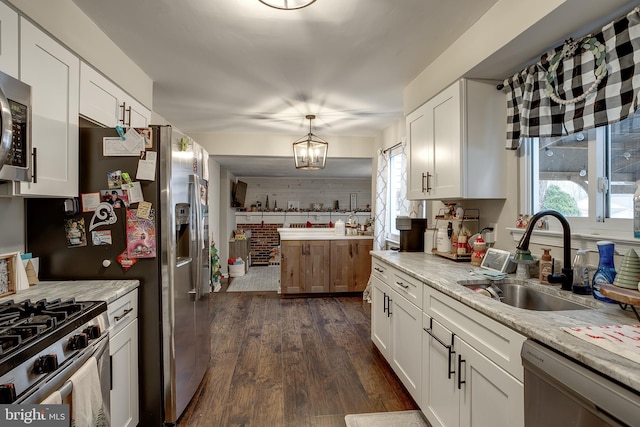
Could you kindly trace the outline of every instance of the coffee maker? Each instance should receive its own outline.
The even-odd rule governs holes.
[[[412,218],[404,216],[398,216],[396,219],[396,229],[400,231],[400,251],[409,252],[420,252],[424,251],[424,234],[427,227],[427,219],[423,218]]]

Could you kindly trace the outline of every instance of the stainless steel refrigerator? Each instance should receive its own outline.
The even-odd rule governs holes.
[[[204,377],[210,358],[209,309],[209,267],[207,154],[202,148],[169,126],[152,126],[145,151],[157,153],[153,180],[139,180],[144,200],[151,203],[153,212],[150,218],[155,236],[155,257],[150,250],[126,269],[117,261],[131,244],[131,230],[127,223],[127,213],[140,205],[123,200],[129,207],[113,207],[116,223],[101,225],[90,231],[90,225],[98,211],[86,211],[86,205],[94,204],[96,194],[106,194],[114,183],[109,181],[126,171],[135,182],[141,156],[123,156],[104,145],[108,141],[113,144],[119,136],[116,129],[80,128],[80,200],[46,199],[26,199],[27,251],[40,258],[39,280],[108,279],[137,279],[141,282],[139,290],[139,346],[140,426],[173,425],[181,415]],[[69,239],[64,226],[74,219],[84,221],[84,240]],[[154,158],[147,154],[143,160]]]

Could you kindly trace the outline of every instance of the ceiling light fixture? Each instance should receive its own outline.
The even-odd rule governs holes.
[[[301,9],[310,5],[317,0],[258,0],[267,6],[277,9],[282,10],[294,10]]]
[[[323,169],[325,166],[328,147],[328,142],[327,142],[316,136],[311,131],[311,120],[315,119],[316,115],[307,115],[305,118],[309,120],[309,132],[306,136],[301,138],[293,143],[294,160],[296,169],[313,170]]]

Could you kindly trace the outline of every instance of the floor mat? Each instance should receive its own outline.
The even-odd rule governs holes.
[[[250,267],[248,272],[243,276],[231,278],[231,282],[226,292],[239,292],[262,291],[278,291],[280,287],[280,265],[275,265],[273,266],[254,266]]]
[[[430,427],[429,423],[424,418],[421,412],[416,410],[416,411],[383,412],[379,413],[353,414],[345,416],[345,420],[347,427]]]

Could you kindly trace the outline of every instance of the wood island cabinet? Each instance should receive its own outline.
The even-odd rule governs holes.
[[[373,240],[365,239],[367,240],[331,240],[331,279],[330,288],[331,292],[361,292],[366,288],[371,270],[371,256],[369,252],[373,249]]]
[[[288,238],[282,238],[284,231],[280,231],[281,235],[281,294],[330,293],[361,292],[365,290],[371,273],[371,257],[370,252],[373,248],[373,239],[353,236],[352,238],[332,235],[333,233],[317,238],[304,239],[305,232],[301,232]],[[323,231],[309,232],[313,236]],[[303,238],[297,239],[298,235]]]
[[[330,252],[331,248],[330,241],[326,240],[286,240],[281,242],[281,292],[284,294],[307,293],[321,293],[330,292],[329,280],[330,278]]]

